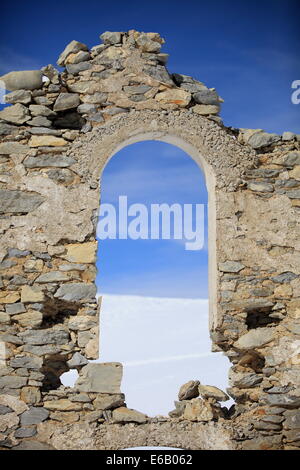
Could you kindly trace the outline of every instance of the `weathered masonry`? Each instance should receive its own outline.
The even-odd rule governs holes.
[[[257,130],[226,128],[218,115],[221,101],[215,90],[185,75],[171,74],[166,70],[167,54],[161,53],[162,38],[156,33],[107,32],[100,36],[103,42],[90,50],[83,44],[73,40],[60,55],[58,65],[65,68],[60,74],[51,64],[39,71],[12,72],[1,78],[10,92],[6,97],[8,105],[0,113],[0,362],[0,448],[115,449],[139,445],[174,446],[189,449],[295,449],[300,448],[300,248],[299,225],[300,199],[300,136],[287,132],[280,136]],[[174,144],[186,151],[204,170],[209,195],[210,327],[214,350],[222,350],[231,361],[229,394],[237,403],[229,410],[219,403],[227,397],[220,390],[193,382],[184,386],[175,409],[168,418],[149,418],[142,413],[127,408],[120,390],[122,367],[119,363],[87,363],[98,356],[99,307],[95,297],[95,231],[99,202],[101,173],[108,160],[122,147],[146,139],[156,139]],[[79,378],[74,388],[62,387],[59,376],[73,367],[79,371]]]

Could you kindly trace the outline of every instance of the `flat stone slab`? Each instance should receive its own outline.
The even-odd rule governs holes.
[[[111,394],[121,394],[120,388],[123,372],[123,367],[121,363],[110,362],[112,363],[91,363],[82,368],[80,375],[75,384],[75,388],[79,391],[90,392],[104,393]]]

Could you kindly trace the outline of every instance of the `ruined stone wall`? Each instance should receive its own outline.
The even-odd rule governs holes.
[[[157,33],[103,33],[103,43],[90,50],[83,44],[73,40],[59,57],[58,65],[65,68],[60,73],[51,65],[39,71],[13,72],[1,78],[10,92],[5,98],[10,105],[0,112],[0,362],[0,447],[41,446],[57,448],[119,448],[137,445],[166,445],[188,448],[298,448],[300,441],[300,393],[299,380],[300,358],[300,285],[299,281],[300,137],[290,133],[279,136],[256,130],[225,128],[219,116],[221,99],[216,91],[185,75],[171,74],[166,70],[167,55],[159,52],[163,41]],[[122,147],[147,138],[173,143],[189,153],[204,171],[209,195],[209,236],[210,328],[214,351],[223,350],[232,363],[229,393],[237,403],[231,410],[221,406],[222,392],[193,384],[194,393],[181,396],[169,418],[149,418],[139,412],[127,409],[121,390],[122,367],[119,363],[88,364],[88,360],[98,358],[99,316],[95,285],[96,225],[99,206],[101,174],[108,160]],[[74,389],[62,387],[59,376],[70,369],[78,369],[79,378]]]

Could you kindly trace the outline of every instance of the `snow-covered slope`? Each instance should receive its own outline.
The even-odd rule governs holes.
[[[227,386],[227,377],[229,366],[228,360],[220,353],[211,353],[211,344],[208,328],[208,301],[203,299],[155,298],[121,295],[112,295],[104,294],[102,303],[100,325],[100,358],[97,362],[120,361],[124,366],[124,373],[122,385],[122,390],[126,395],[127,406],[146,413],[151,416],[162,414],[166,415],[173,407],[173,401],[177,399],[178,390],[181,385],[191,379],[198,379],[201,383],[218,386],[224,390]],[[64,381],[65,385],[70,384],[70,375]]]

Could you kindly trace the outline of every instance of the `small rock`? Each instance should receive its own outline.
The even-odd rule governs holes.
[[[204,385],[199,385],[199,388],[198,386],[200,396],[205,399],[210,398],[212,398],[218,401],[225,401],[229,400],[229,399],[228,395],[218,388],[214,386]]]
[[[198,92],[193,94],[193,98],[196,103],[206,105],[210,105],[219,107],[219,103],[220,103],[219,97],[216,91],[214,90],[207,89],[203,87],[204,88],[198,91]]]
[[[209,403],[203,401],[202,399],[195,398],[186,403],[185,410],[183,414],[183,418],[190,421],[203,422],[208,422],[214,419],[214,413],[212,407]]]
[[[77,351],[69,361],[67,361],[67,364],[70,369],[82,366],[88,364],[88,360],[78,352]]]
[[[281,137],[275,134],[271,134],[263,132],[258,132],[254,134],[249,138],[248,143],[252,148],[256,149],[260,149],[271,145],[279,141]]]
[[[163,104],[174,104],[179,106],[180,107],[185,107],[190,103],[191,99],[191,94],[184,90],[180,89],[168,89],[168,90],[158,93],[155,97],[156,100]]]
[[[54,111],[62,111],[75,108],[78,107],[80,103],[80,99],[78,94],[74,93],[61,93],[58,97],[53,107]]]
[[[31,102],[32,96],[30,91],[24,90],[17,90],[5,95],[4,100],[5,98],[5,103],[12,104],[20,103],[26,105],[27,105]]]
[[[240,337],[239,340],[234,343],[234,347],[241,350],[245,350],[259,348],[272,341],[274,337],[274,328],[270,328],[266,327],[266,328],[253,329],[249,331]]]
[[[62,138],[57,137],[50,135],[44,136],[32,136],[30,140],[29,141],[29,146],[34,148],[37,147],[46,146],[55,147],[60,146],[64,146],[68,144],[68,142]]]
[[[45,401],[44,403],[44,407],[48,409],[46,410],[57,411],[78,411],[82,410],[82,405],[79,401],[78,403],[71,401],[68,399],[59,399],[57,400]]]
[[[10,366],[14,368],[21,368],[23,367],[29,369],[39,369],[41,368],[43,363],[42,359],[35,357],[25,356],[21,356],[23,357],[16,357],[10,360]]]
[[[241,263],[237,261],[227,261],[223,263],[219,263],[219,267],[220,271],[224,272],[233,273],[237,273],[241,271],[241,270],[245,268],[245,266]]]
[[[81,62],[77,64],[67,64],[66,67],[67,71],[69,74],[76,75],[81,72],[87,70],[88,70],[93,66],[88,62]]]
[[[16,430],[14,436],[17,438],[27,438],[32,437],[37,434],[36,427],[28,427],[26,428],[20,428]]]
[[[28,303],[43,302],[45,298],[44,294],[42,289],[36,286],[22,286],[21,293],[21,302],[24,303]]]
[[[273,192],[274,190],[273,185],[269,183],[257,182],[251,182],[247,184],[248,189],[249,189],[256,192]]]
[[[93,402],[94,407],[97,409],[105,410],[123,407],[125,403],[125,398],[124,394],[116,394],[112,395],[108,394],[100,394],[102,395],[97,395],[96,399]]]
[[[1,111],[0,112],[0,119],[15,124],[23,124],[31,119],[28,108],[23,105],[23,104],[18,103],[11,106],[5,108]]]
[[[296,138],[296,134],[292,132],[287,131],[282,134],[282,140],[285,141],[290,141],[295,139]]]
[[[206,116],[211,115],[217,115],[220,111],[220,106],[212,105],[204,105],[196,104],[196,105],[192,107],[193,112],[197,114]]]
[[[102,40],[104,44],[107,44],[112,45],[121,43],[122,37],[122,33],[120,32],[114,32],[106,31],[100,35],[100,39]]]
[[[56,113],[49,108],[49,107],[41,105],[36,105],[30,105],[29,108],[31,115],[36,117],[37,116],[42,116],[51,118],[56,116]]]
[[[67,302],[78,302],[82,303],[91,302],[95,301],[96,292],[96,288],[95,284],[89,283],[91,284],[79,283],[68,283],[70,284],[65,284],[60,287],[54,295],[55,298],[58,298]]]
[[[192,380],[181,386],[178,395],[178,397],[180,401],[195,398],[199,396],[199,391],[198,387],[200,383],[199,381],[194,381]]]
[[[75,54],[80,51],[88,51],[88,47],[84,44],[77,41],[73,40],[66,46],[64,50],[60,55],[58,59],[57,64],[60,66],[64,66],[67,58],[70,54]]]
[[[112,418],[115,423],[122,423],[133,422],[141,424],[147,422],[147,416],[144,414],[135,410],[126,408],[127,407],[122,407],[115,409],[112,414]]]
[[[13,410],[11,408],[4,405],[1,405],[0,403],[0,415],[5,415],[5,414],[13,412]]]

